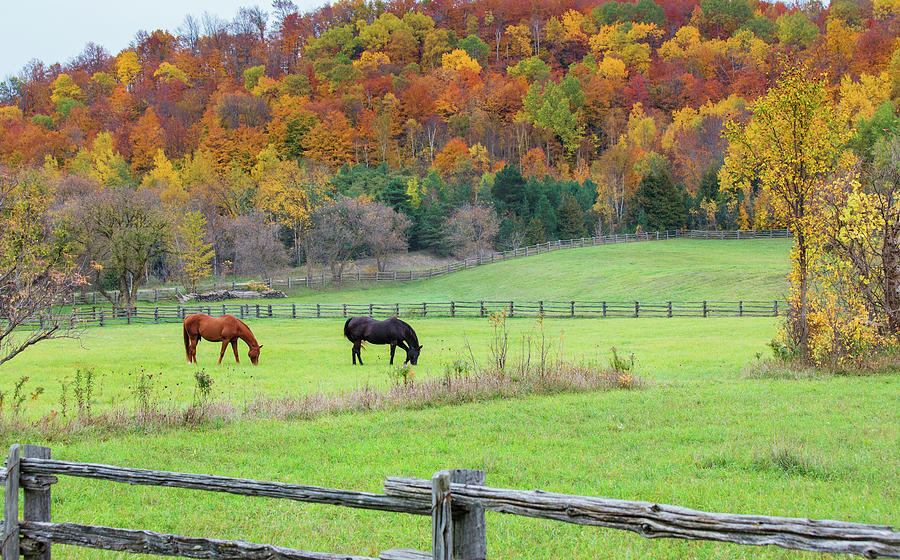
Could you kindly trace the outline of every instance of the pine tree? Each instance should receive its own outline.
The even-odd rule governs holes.
[[[646,216],[646,231],[656,231],[681,228],[684,224],[686,219],[686,210],[683,196],[681,191],[675,184],[667,166],[660,166],[651,170],[641,181],[635,196],[636,205],[634,207],[637,213],[643,211]]]
[[[561,239],[572,239],[586,237],[587,231],[584,222],[584,212],[573,195],[567,194],[563,196],[557,212],[558,216],[558,224],[559,234]]]

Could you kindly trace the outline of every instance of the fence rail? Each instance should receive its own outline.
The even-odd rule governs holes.
[[[22,324],[22,328],[35,328],[56,323],[67,323],[71,326],[105,326],[123,324],[179,323],[190,313],[205,313],[209,315],[234,315],[242,319],[251,318],[307,319],[314,318],[345,318],[360,315],[376,317],[430,317],[459,318],[486,317],[496,312],[506,313],[508,317],[580,318],[665,317],[777,317],[787,309],[785,300],[693,301],[570,301],[549,300],[527,301],[505,300],[372,303],[210,303],[202,304],[134,307],[129,309],[117,309],[95,306],[79,306],[67,315],[41,315]]]
[[[390,477],[385,482],[383,495],[267,481],[50,460],[50,448],[15,444],[10,447],[6,465],[2,560],[50,560],[53,544],[157,555],[226,560],[285,560],[375,560],[368,557],[301,550],[235,540],[223,540],[158,533],[152,531],[52,522],[50,509],[52,485],[58,483],[57,475],[90,478],[120,483],[183,488],[386,511],[432,516],[432,552],[392,549],[380,553],[379,560],[483,560],[487,557],[485,511],[630,531],[647,538],[697,539],[828,553],[853,554],[871,558],[900,558],[900,533],[888,526],[832,521],[708,512],[656,503],[487,487],[484,471],[459,469],[438,471],[430,480]],[[24,489],[23,517],[19,520],[19,489]]]
[[[265,285],[272,289],[321,288],[330,285],[341,285],[357,283],[404,282],[436,277],[486,264],[542,254],[550,251],[610,244],[668,240],[677,238],[726,240],[790,238],[792,234],[786,229],[766,230],[672,230],[631,234],[621,234],[553,241],[491,254],[443,265],[419,269],[372,272],[359,272],[335,275],[329,273],[313,274],[302,277],[239,282],[216,282],[201,286],[201,291],[221,289],[249,290],[249,284]],[[179,292],[177,287],[138,290],[137,300],[151,302],[175,300]],[[94,304],[105,301],[105,297],[95,291],[76,294],[75,303]],[[119,292],[111,291],[111,295],[117,301]]]

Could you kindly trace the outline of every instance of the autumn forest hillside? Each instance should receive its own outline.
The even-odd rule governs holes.
[[[241,9],[232,20],[188,16],[177,30],[138,31],[130,47],[116,54],[92,43],[65,64],[34,62],[0,84],[0,162],[7,177],[28,172],[50,199],[48,207],[80,233],[79,255],[96,270],[129,270],[129,275],[168,274],[177,267],[164,254],[211,254],[215,273],[235,269],[262,274],[287,261],[335,264],[358,253],[409,249],[467,253],[598,233],[679,228],[738,228],[779,226],[757,191],[720,189],[719,172],[728,144],[722,133],[725,121],[746,119],[748,105],[771,88],[786,65],[802,66],[809,74],[824,75],[836,116],[856,131],[853,142],[862,146],[875,131],[897,127],[895,99],[900,95],[900,3],[894,0],[840,0],[789,5],[752,0],[588,1],[341,1],[304,14],[289,0],[275,0],[270,7]],[[135,262],[113,262],[108,240],[101,242],[101,207],[114,214],[135,203],[179,218],[156,221]],[[350,247],[346,255],[318,254],[330,242]],[[358,223],[357,232],[337,232],[335,223]],[[191,248],[194,237],[206,243]]]

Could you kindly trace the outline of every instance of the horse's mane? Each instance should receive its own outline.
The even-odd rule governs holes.
[[[259,346],[258,342],[252,332],[248,325],[238,318],[234,317],[236,321],[246,329],[250,339],[252,340],[254,345]],[[249,342],[249,341],[244,340],[249,344],[247,345],[252,347]]]
[[[405,329],[407,334],[415,346],[420,346],[418,341],[417,336],[413,328],[407,323],[403,321],[398,318],[394,318],[402,324]]]

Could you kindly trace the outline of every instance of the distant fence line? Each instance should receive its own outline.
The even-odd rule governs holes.
[[[72,326],[103,326],[117,324],[179,323],[190,313],[205,313],[211,315],[231,314],[241,318],[309,319],[314,318],[343,318],[361,315],[377,317],[441,317],[458,318],[487,317],[494,313],[505,313],[509,317],[586,318],[659,317],[777,317],[787,309],[786,302],[781,300],[695,301],[553,301],[480,300],[470,301],[383,303],[204,303],[182,305],[132,307],[128,309],[113,309],[102,307],[76,307],[70,315],[42,316],[22,326],[36,327],[55,322],[70,322]]]
[[[381,494],[280,482],[133,468],[110,465],[52,460],[50,447],[12,444],[0,479],[5,484],[2,560],[50,560],[54,544],[156,555],[222,560],[377,560],[372,557],[309,551],[266,544],[159,533],[154,531],[54,522],[50,512],[58,477],[78,477],[122,484],[177,488],[320,504],[431,517],[431,550],[391,549],[379,553],[378,560],[482,560],[488,557],[486,511],[633,532],[643,537],[716,541],[755,546],[770,546],[823,553],[853,554],[869,558],[900,558],[900,533],[888,526],[824,520],[710,512],[657,503],[491,487],[486,485],[486,471],[465,469],[440,470],[429,479],[387,477]],[[20,518],[20,487],[24,500]]]
[[[405,282],[441,276],[481,265],[542,254],[551,251],[611,244],[669,240],[678,238],[723,240],[764,239],[791,239],[792,233],[786,229],[767,230],[672,230],[631,234],[622,234],[553,241],[469,259],[443,265],[419,269],[376,272],[360,272],[335,275],[325,272],[318,274],[309,274],[303,277],[240,282],[215,282],[199,287],[201,291],[220,289],[249,289],[248,284],[266,285],[270,289],[319,288],[329,285],[342,285],[350,283]],[[177,299],[178,287],[138,290],[137,300],[152,302]],[[94,291],[75,295],[75,302],[95,304],[104,301],[105,297]],[[118,301],[118,291],[112,291],[113,297]]]

